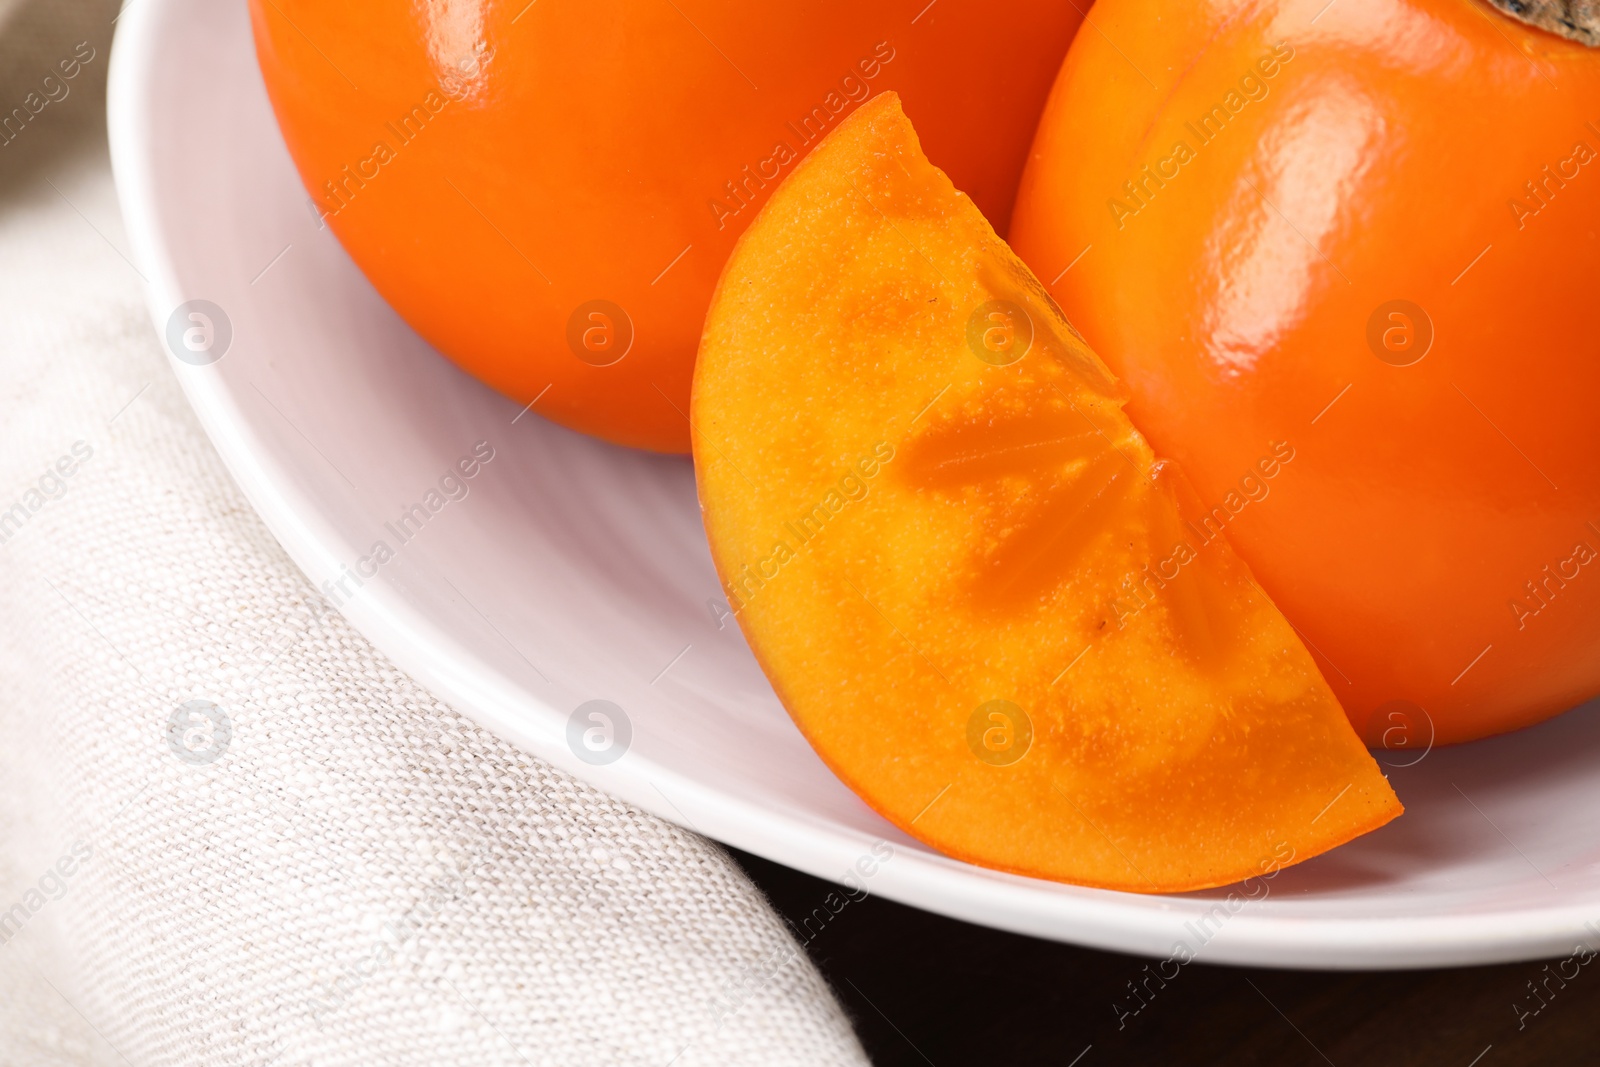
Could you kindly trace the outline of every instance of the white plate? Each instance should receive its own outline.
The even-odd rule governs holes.
[[[984,871],[934,854],[886,825],[831,776],[790,723],[732,624],[719,629],[707,604],[718,597],[687,462],[622,451],[560,430],[475,383],[436,355],[378,297],[327,230],[319,231],[275,125],[255,62],[242,0],[137,0],[122,15],[111,66],[112,153],[125,217],[150,284],[150,308],[160,331],[181,302],[204,298],[225,309],[233,340],[218,363],[173,365],[210,436],[256,508],[314,583],[337,578],[380,540],[399,545],[385,524],[423,496],[479,440],[495,449],[463,500],[449,502],[340,609],[402,668],[496,733],[655,814],[801,870],[837,880],[881,839],[895,854],[863,880],[872,892],[948,915],[1033,935],[1158,956],[1206,931],[1201,960],[1299,967],[1417,967],[1566,955],[1600,914],[1600,707],[1591,706],[1530,731],[1465,748],[1436,751],[1392,777],[1409,813],[1386,829],[1280,875],[1268,896],[1229,911],[1226,891],[1155,897],[1076,888]],[[613,763],[591,766],[569,747],[569,714],[592,699],[615,701],[632,723],[631,747]]]

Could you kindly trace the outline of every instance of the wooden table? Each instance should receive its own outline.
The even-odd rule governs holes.
[[[1004,1067],[1015,1064],[1094,1067],[1129,1064],[1330,1065],[1337,1067],[1500,1067],[1511,1064],[1600,1064],[1600,958],[1411,972],[1308,972],[1191,964],[1164,984],[1147,979],[1147,960],[1002,933],[871,897],[847,904],[819,927],[815,919],[800,938],[847,1008],[876,1067]],[[833,885],[737,851],[734,855],[796,929],[834,890]],[[1136,1000],[1129,983],[1142,984]]]

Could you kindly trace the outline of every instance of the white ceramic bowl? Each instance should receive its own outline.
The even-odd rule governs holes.
[[[688,461],[627,452],[561,430],[478,385],[440,358],[389,309],[314,217],[277,131],[254,60],[245,6],[240,0],[137,0],[122,15],[111,65],[111,135],[121,201],[161,332],[182,302],[203,299],[223,309],[233,336],[218,362],[172,361],[207,431],[256,508],[314,583],[335,582],[383,540],[397,553],[339,605],[353,623],[408,672],[493,731],[646,810],[769,858],[836,881],[885,840],[894,858],[860,864],[870,891],[955,917],[1039,936],[1159,956],[1185,940],[1203,960],[1299,967],[1400,967],[1476,963],[1566,954],[1600,914],[1600,708],[1588,707],[1530,731],[1465,748],[1438,751],[1391,775],[1409,813],[1386,829],[1281,874],[1267,897],[1230,909],[1226,890],[1180,896],[1144,896],[1070,887],[985,871],[932,853],[882,822],[827,771],[788,720],[732,623],[720,627],[709,605],[720,595],[703,537]],[[491,444],[494,457],[404,545],[388,527],[481,440]],[[632,743],[615,734],[611,762],[595,765],[568,720],[580,705],[600,698],[626,710]]]

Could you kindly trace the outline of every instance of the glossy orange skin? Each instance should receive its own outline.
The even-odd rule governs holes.
[[[1059,0],[1014,0],[995,10],[978,0],[942,0],[938,3],[826,0],[756,6],[701,0],[624,0],[595,4],[422,0],[415,4],[354,0],[250,0],[258,57],[284,136],[307,187],[344,246],[380,292],[424,337],[470,372],[546,417],[617,443],[667,452],[689,452],[688,400],[694,357],[712,290],[734,241],[795,162],[864,98],[897,89],[932,150],[993,221],[1003,229],[1040,109],[1081,16]],[[581,306],[598,299],[621,307],[632,324],[633,342],[617,362],[598,367],[626,338],[623,323],[580,315],[572,336],[602,350],[587,362],[569,342],[569,322]],[[405,138],[396,127],[416,104],[424,110]]]
[[[1229,540],[1317,654],[1326,677],[1368,743],[1404,747],[1469,740],[1538,722],[1600,692],[1600,572],[1589,556],[1600,547],[1600,360],[1594,288],[1600,269],[1600,97],[1600,53],[1519,24],[1476,0],[1387,0],[1166,4],[1150,0],[1101,0],[1090,15],[1099,29],[1076,40],[1052,93],[1018,198],[1011,239],[1088,340],[1133,392],[1127,411],[1157,451],[1178,459],[1208,504],[1227,507]],[[1366,338],[1376,308],[1398,298],[1420,305],[1434,326],[1431,350],[1408,367],[1380,360]],[[1239,488],[1272,440],[1291,443],[1297,458],[1284,466],[1254,503]],[[1186,126],[1233,89],[1245,103],[1204,143]],[[1135,214],[1123,183],[1143,177],[1144,165],[1161,167]],[[1269,79],[1255,63],[1283,42],[1293,53]],[[1526,181],[1545,181],[1543,207],[1529,196]],[[1562,186],[1544,178],[1544,166],[1566,169]],[[1177,140],[1188,141],[1193,158],[1178,162]]]

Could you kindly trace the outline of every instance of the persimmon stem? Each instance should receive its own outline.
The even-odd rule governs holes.
[[[1496,9],[1522,22],[1592,47],[1600,47],[1600,0],[1486,0]]]

